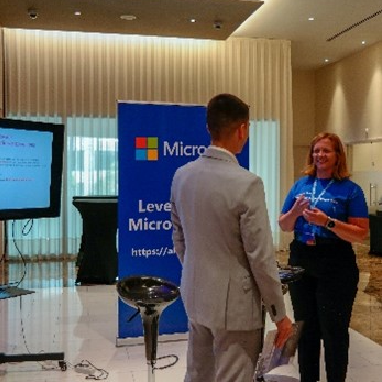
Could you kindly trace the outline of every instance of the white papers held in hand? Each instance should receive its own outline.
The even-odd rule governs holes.
[[[257,377],[261,376],[265,382],[299,382],[299,374],[297,368],[293,362],[293,359],[296,352],[298,340],[299,339],[303,323],[302,320],[293,324],[293,334],[288,338],[283,347],[277,349],[274,345],[274,342],[277,330],[272,330],[268,332],[265,338],[261,355],[259,361],[257,371]]]

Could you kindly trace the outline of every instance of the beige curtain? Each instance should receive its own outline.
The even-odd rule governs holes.
[[[164,38],[108,34],[92,34],[72,32],[54,32],[4,29],[5,55],[6,114],[15,117],[44,117],[61,118],[64,123],[69,118],[116,118],[116,100],[160,101],[172,103],[205,104],[215,93],[226,92],[235,94],[251,105],[251,120],[274,121],[280,126],[280,178],[277,204],[284,197],[293,181],[291,79],[291,47],[289,41],[233,38],[223,41]],[[276,231],[276,247],[285,246],[282,239]],[[64,193],[71,192],[64,187]],[[78,129],[78,135],[84,134]]]

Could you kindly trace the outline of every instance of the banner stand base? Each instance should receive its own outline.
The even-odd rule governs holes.
[[[121,338],[117,337],[116,342],[116,347],[131,346],[139,346],[143,345],[144,347],[144,337],[142,336],[140,337],[133,337]],[[172,334],[160,335],[158,339],[158,343],[169,342],[187,341],[188,339],[188,334],[187,332],[185,333],[176,333]]]

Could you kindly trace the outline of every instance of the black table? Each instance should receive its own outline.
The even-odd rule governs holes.
[[[115,283],[118,271],[118,260],[116,239],[118,222],[117,223],[118,196],[73,196],[73,205],[77,208],[81,215],[83,220],[83,229],[82,240],[79,252],[80,258],[78,262],[78,267],[76,283],[87,284],[111,284]]]

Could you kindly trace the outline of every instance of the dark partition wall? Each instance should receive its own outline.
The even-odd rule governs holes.
[[[370,252],[371,254],[382,255],[382,213],[377,213],[379,214],[371,214],[369,215],[370,223]]]

